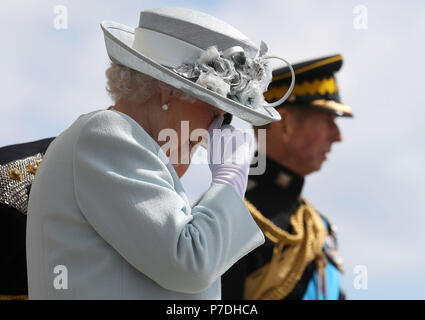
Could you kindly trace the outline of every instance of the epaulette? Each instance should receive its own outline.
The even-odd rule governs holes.
[[[12,145],[0,148],[0,202],[16,209],[23,214],[27,214],[27,209],[30,189],[38,168],[41,163],[44,154],[50,144],[54,138],[47,138],[41,140],[25,143]]]
[[[26,215],[27,211],[30,189],[32,184],[37,170],[43,158],[43,154],[39,153],[24,159],[19,159],[0,166],[0,203],[8,205],[20,211],[22,213]]]

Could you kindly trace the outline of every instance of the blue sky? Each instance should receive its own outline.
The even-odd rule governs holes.
[[[335,146],[321,171],[308,177],[303,194],[339,227],[340,247],[346,263],[346,273],[342,281],[349,299],[425,299],[425,257],[422,245],[425,241],[425,207],[423,199],[425,190],[424,109],[425,102],[423,78],[424,66],[425,3],[421,1],[284,1],[98,1],[58,1],[2,0],[0,4],[0,35],[2,42],[0,61],[3,76],[0,80],[1,106],[0,146],[55,136],[67,128],[80,114],[108,107],[111,102],[105,91],[104,69],[109,65],[99,24],[102,20],[112,20],[132,26],[137,26],[139,10],[163,6],[183,6],[207,12],[232,24],[258,44],[262,39],[269,45],[269,53],[279,55],[293,62],[338,53],[344,56],[344,66],[337,75],[343,101],[353,107],[355,118],[338,120],[345,141]],[[205,165],[192,166],[183,179],[189,197],[193,200],[209,185],[209,171]],[[358,265],[366,265],[368,273],[368,288],[362,291],[354,288],[354,269]],[[60,5],[67,7],[68,28],[59,30],[54,28],[54,8]],[[367,10],[367,29],[355,28],[355,8],[362,4]],[[236,126],[249,127],[242,120],[235,120]]]

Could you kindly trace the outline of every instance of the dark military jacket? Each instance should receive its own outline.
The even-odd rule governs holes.
[[[261,212],[261,214],[270,220],[276,225],[286,231],[292,233],[292,228],[289,219],[297,210],[301,204],[301,200],[300,196],[304,183],[304,178],[298,175],[281,165],[267,158],[266,171],[263,175],[252,175],[249,177],[247,189],[245,197]],[[275,244],[266,238],[265,244],[257,248],[240,260],[227,271],[222,277],[222,300],[237,299],[243,299],[245,279],[252,273],[271,261],[274,245]],[[305,269],[301,279],[295,286],[291,293],[284,299],[307,299],[311,298],[311,294],[306,295],[309,285],[314,280],[313,276],[316,270],[316,264],[313,260]],[[339,272],[339,267],[341,270],[341,264],[336,254],[336,240],[335,233],[331,224],[322,216],[325,224],[328,228],[328,239],[326,241],[327,245],[334,246],[331,248],[332,256],[327,254],[327,259],[333,266],[332,270],[327,270],[327,273],[332,272]],[[327,285],[339,287],[335,288],[338,292],[336,298],[344,298],[338,284],[333,281]],[[339,281],[339,274],[337,278]]]
[[[0,148],[0,249],[1,253],[0,260],[0,298],[6,298],[21,297],[28,294],[26,256],[26,210],[28,199],[34,173],[27,172],[27,165],[31,163],[35,165],[45,152],[53,138],[49,138],[41,140],[27,143],[12,145]],[[15,169],[15,176],[9,171]]]

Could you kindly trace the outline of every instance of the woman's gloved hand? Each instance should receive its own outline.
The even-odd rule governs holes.
[[[252,145],[252,136],[230,125],[221,126],[223,120],[223,116],[219,116],[214,119],[209,128],[209,134],[208,155],[209,165],[212,175],[212,183],[226,184],[232,186],[243,199],[245,194],[251,159],[250,149]]]

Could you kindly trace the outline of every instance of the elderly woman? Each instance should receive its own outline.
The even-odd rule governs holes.
[[[182,131],[184,121],[188,122],[189,134],[200,128],[206,130],[210,146],[216,141],[225,142],[241,133],[230,125],[223,125],[230,134],[225,135],[219,128],[227,111],[254,123],[265,123],[279,119],[273,108],[267,109],[260,98],[270,82],[270,70],[256,47],[237,30],[221,21],[205,14],[185,9],[166,8],[141,12],[139,28],[134,29],[112,22],[102,22],[108,54],[113,62],[107,71],[108,89],[115,103],[112,107],[82,115],[49,146],[32,187],[28,210],[27,247],[29,299],[221,299],[220,276],[241,257],[263,243],[264,238],[243,202],[250,160],[245,156],[249,141],[236,139],[226,156],[225,148],[209,148],[210,159],[216,150],[221,161],[211,163],[212,183],[198,204],[191,208],[179,179],[187,169],[189,163],[181,161],[186,151],[192,152],[199,140],[194,141]],[[164,132],[176,132],[178,141],[164,139]]]

